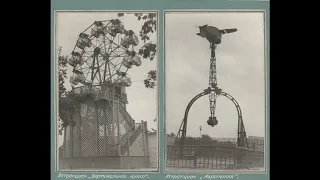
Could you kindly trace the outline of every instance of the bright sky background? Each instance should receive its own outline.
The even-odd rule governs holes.
[[[118,18],[123,23],[125,28],[133,30],[138,35],[144,22],[145,21],[138,21],[136,17],[132,14],[126,14],[122,17],[117,17],[117,13],[103,12],[57,12],[55,21],[56,23],[55,29],[56,27],[56,48],[63,46],[62,55],[70,55],[77,41],[79,34],[87,28],[95,21],[109,20]],[[142,65],[138,67],[133,66],[128,72],[132,81],[132,85],[126,89],[128,97],[129,104],[127,104],[127,110],[132,117],[137,122],[141,122],[141,120],[147,121],[148,129],[157,129],[157,123],[153,121],[157,116],[157,89],[149,89],[145,88],[143,81],[147,76],[147,72],[157,69],[157,58],[155,57],[153,61],[146,59],[142,59]],[[150,41],[157,42],[157,34],[153,33],[150,37]],[[135,47],[136,52],[143,44],[140,39],[139,45]],[[71,89],[71,87],[68,79],[65,85],[67,89]],[[68,68],[68,74],[70,77],[72,69]],[[61,145],[61,141],[62,137],[59,137],[59,145]]]
[[[199,30],[193,26],[199,26],[207,24],[218,27],[219,29],[230,28],[238,28],[237,32],[231,34],[223,35],[222,42],[216,49],[218,86],[224,91],[233,96],[239,102],[243,115],[243,119],[248,136],[259,136],[264,137],[265,133],[265,106],[264,45],[264,21],[262,12],[220,12],[208,13],[191,12],[187,13],[171,13],[165,15],[166,32],[165,39],[166,96],[166,134],[177,133],[183,118],[186,107],[191,99],[208,87],[209,67],[210,54],[209,43],[206,39],[196,35]],[[203,96],[194,103],[189,113],[188,120],[187,136],[200,136],[199,126],[202,125],[202,134],[206,133],[215,138],[222,137],[235,138],[237,133],[237,112],[233,103],[225,97],[218,97],[217,104],[216,113],[219,123],[214,127],[208,126],[206,122],[210,114],[208,96]]]

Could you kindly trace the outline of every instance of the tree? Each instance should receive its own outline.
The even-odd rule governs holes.
[[[60,97],[65,96],[66,90],[65,85],[64,87],[65,80],[67,77],[67,57],[61,55],[62,48],[61,45],[58,49],[58,65],[59,81],[59,98],[62,98]]]
[[[134,16],[136,16],[138,21],[144,21],[144,23],[141,28],[141,30],[139,33],[139,35],[144,44],[141,49],[140,48],[138,54],[142,56],[144,60],[145,59],[148,59],[152,61],[156,55],[156,45],[155,43],[150,41],[150,39],[149,35],[155,32],[157,27],[157,20],[156,13],[134,13]],[[151,70],[147,73],[147,77],[144,81],[145,87],[148,88],[154,88],[156,85],[156,70]],[[118,13],[118,17],[120,17],[124,16],[124,13]],[[128,13],[126,14],[130,14],[132,13]]]
[[[65,85],[64,87],[65,80],[67,77],[67,57],[61,55],[62,48],[61,45],[58,49],[58,63],[59,85],[59,95],[58,93],[59,101],[59,115],[58,119],[59,123],[58,128],[59,126],[59,134],[61,135],[66,123],[64,123],[65,116],[64,109],[62,108],[60,108],[62,103],[63,103],[64,99],[63,96],[64,98],[67,92],[66,91]]]
[[[202,137],[202,140],[206,141],[210,141],[213,139],[207,134],[202,134],[201,139]]]
[[[61,135],[64,128],[68,125],[75,125],[75,123],[72,119],[71,116],[72,112],[75,108],[76,105],[75,100],[77,100],[73,97],[71,92],[67,91],[64,85],[65,81],[67,78],[67,67],[68,57],[66,56],[61,55],[62,48],[61,45],[58,49],[58,64],[59,84],[59,95],[58,93],[59,99],[59,115],[58,119],[59,123],[59,134]]]

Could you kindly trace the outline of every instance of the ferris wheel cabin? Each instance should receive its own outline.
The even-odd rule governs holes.
[[[148,144],[147,122],[143,121],[135,121],[127,111],[126,106],[128,99],[126,90],[131,84],[131,80],[128,69],[139,67],[141,64],[141,59],[138,54],[134,50],[134,46],[139,44],[138,38],[132,30],[126,30],[121,21],[116,19],[104,21],[96,21],[88,28],[80,34],[73,51],[69,60],[69,65],[73,67],[73,76],[70,77],[70,82],[73,86],[72,93],[76,100],[75,106],[70,113],[70,118],[74,123],[64,128],[63,144],[59,149],[59,161],[58,165],[60,170],[82,169],[123,169],[146,168],[150,167]]]

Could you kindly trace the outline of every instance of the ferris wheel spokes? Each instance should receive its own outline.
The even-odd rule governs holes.
[[[99,58],[97,54],[96,58],[97,62],[96,60],[97,66],[95,74],[95,77],[98,71],[98,73],[99,77],[98,75],[99,79],[99,85],[101,86],[102,85],[102,81],[101,76],[99,62]],[[99,55],[100,51],[100,49],[98,53]]]
[[[114,19],[115,20],[96,21],[84,31],[80,33],[70,59],[70,64],[73,68],[74,77],[70,78],[70,82],[75,85],[79,82],[84,85],[91,84],[94,86],[101,86],[107,83],[115,83],[116,85],[127,86],[131,86],[131,79],[127,72],[133,65],[138,66],[142,65],[141,59],[134,50],[134,46],[137,46],[139,42],[138,38],[132,30],[126,30],[120,20]]]

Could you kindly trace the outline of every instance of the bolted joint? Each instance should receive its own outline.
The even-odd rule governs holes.
[[[96,47],[94,50],[94,55],[96,55],[100,54],[101,50],[99,47]]]
[[[216,83],[212,83],[211,86],[213,88],[217,88],[217,84]]]
[[[222,89],[221,89],[217,87],[216,86],[215,90],[214,90],[217,95],[220,95],[222,93]]]
[[[210,87],[207,87],[209,88],[202,90],[207,94],[208,94],[212,91]]]

